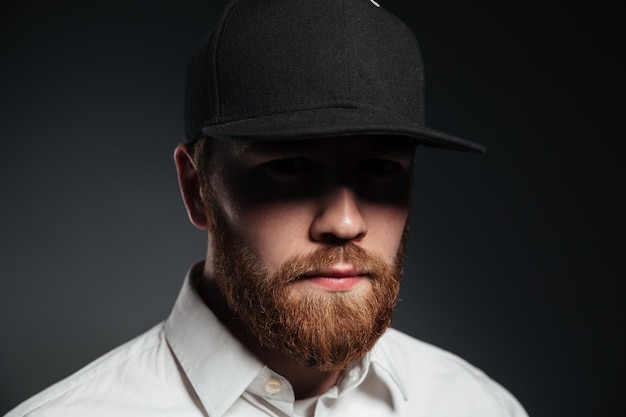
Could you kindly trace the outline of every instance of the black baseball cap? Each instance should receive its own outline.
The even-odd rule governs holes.
[[[213,30],[191,59],[188,69],[185,107],[186,141],[191,143],[203,136],[221,139],[250,141],[307,139],[330,137],[376,135],[410,137],[425,145],[481,152],[486,151],[482,145],[426,127],[424,123],[424,71],[420,50],[414,35],[407,25],[372,0],[234,0],[227,5]]]

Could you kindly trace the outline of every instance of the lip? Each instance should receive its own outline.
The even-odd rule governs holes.
[[[350,265],[344,265],[342,264],[331,267],[313,271],[305,274],[300,277],[298,281],[310,283],[325,290],[336,292],[348,291],[364,280],[368,279],[369,274]]]

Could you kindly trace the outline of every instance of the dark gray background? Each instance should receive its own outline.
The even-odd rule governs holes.
[[[534,416],[587,416],[618,412],[623,384],[617,373],[624,368],[623,305],[618,279],[624,279],[624,135],[622,131],[624,89],[623,26],[617,10],[596,2],[578,6],[569,2],[435,1],[379,1],[414,27],[423,50],[427,74],[427,122],[433,127],[476,140],[490,148],[485,156],[426,149],[419,149],[416,166],[416,205],[410,251],[395,327],[463,356],[510,389]],[[206,237],[188,223],[177,189],[171,153],[183,135],[182,110],[185,65],[191,52],[212,25],[222,1],[29,1],[2,6],[1,66],[0,239],[0,413],[167,317],[188,266],[203,256]]]

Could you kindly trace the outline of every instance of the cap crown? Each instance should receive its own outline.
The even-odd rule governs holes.
[[[424,123],[422,60],[415,37],[407,26],[391,14],[367,0],[238,0],[230,3],[207,41],[197,52],[189,65],[186,108],[187,135],[189,139],[197,138],[204,127],[266,116],[314,109],[337,108],[368,109],[419,125]]]

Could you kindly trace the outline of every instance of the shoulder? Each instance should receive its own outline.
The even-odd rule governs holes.
[[[93,415],[90,410],[102,409],[107,403],[119,405],[121,398],[131,399],[133,390],[139,388],[143,390],[159,390],[162,383],[160,375],[163,371],[156,364],[167,367],[168,360],[173,362],[162,331],[162,323],[143,334],[111,351],[70,376],[60,381],[27,400],[8,413],[5,417],[32,416]]]
[[[420,407],[424,406],[431,410],[431,415],[439,415],[434,409],[447,409],[442,414],[470,416],[511,416],[520,417],[528,415],[514,396],[482,371],[456,355],[391,328],[381,339],[375,349],[375,360],[403,385],[409,402],[413,402],[418,397],[422,401],[415,406]]]

